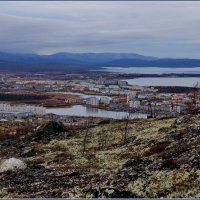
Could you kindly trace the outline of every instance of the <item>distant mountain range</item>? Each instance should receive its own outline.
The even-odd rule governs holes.
[[[200,67],[200,59],[178,59],[164,58],[160,58],[149,56],[145,56],[133,53],[59,53],[51,55],[22,54],[17,54],[0,52],[0,70],[15,71],[67,71],[65,72],[83,71],[91,69],[98,69],[102,67],[171,67],[175,68],[186,67]]]

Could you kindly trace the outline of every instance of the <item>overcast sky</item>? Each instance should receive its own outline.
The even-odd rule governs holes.
[[[200,2],[113,2],[89,2],[85,1],[65,2],[18,2],[16,1],[10,2],[0,1],[0,51],[23,53],[52,54],[58,52],[129,52],[162,57],[181,57],[200,58]]]

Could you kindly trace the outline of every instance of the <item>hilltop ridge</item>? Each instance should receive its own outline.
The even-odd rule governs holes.
[[[151,56],[146,56],[134,53],[58,53],[50,55],[25,54],[8,53],[0,52],[0,71],[19,71],[23,72],[40,71],[86,71],[92,69],[98,69],[104,67],[168,67],[173,68],[196,67],[200,67],[200,59],[187,59],[159,58]]]

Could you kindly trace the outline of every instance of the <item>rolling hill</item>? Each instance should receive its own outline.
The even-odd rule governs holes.
[[[102,67],[176,67],[174,68],[183,67],[200,67],[200,59],[180,59],[164,58],[160,58],[149,56],[145,56],[133,53],[60,53],[49,55],[24,54],[16,54],[10,53],[0,52],[0,70],[3,71],[53,71],[68,71],[72,72],[77,71],[86,71],[92,69],[98,69]]]

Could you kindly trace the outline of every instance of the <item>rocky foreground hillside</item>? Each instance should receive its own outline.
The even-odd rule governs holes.
[[[178,118],[158,120],[154,119],[126,121],[103,123],[95,127],[73,130],[65,127],[60,123],[54,122],[50,122],[40,127],[34,132],[18,138],[5,140],[0,141],[0,197],[110,197],[200,197],[200,115],[186,115]]]

